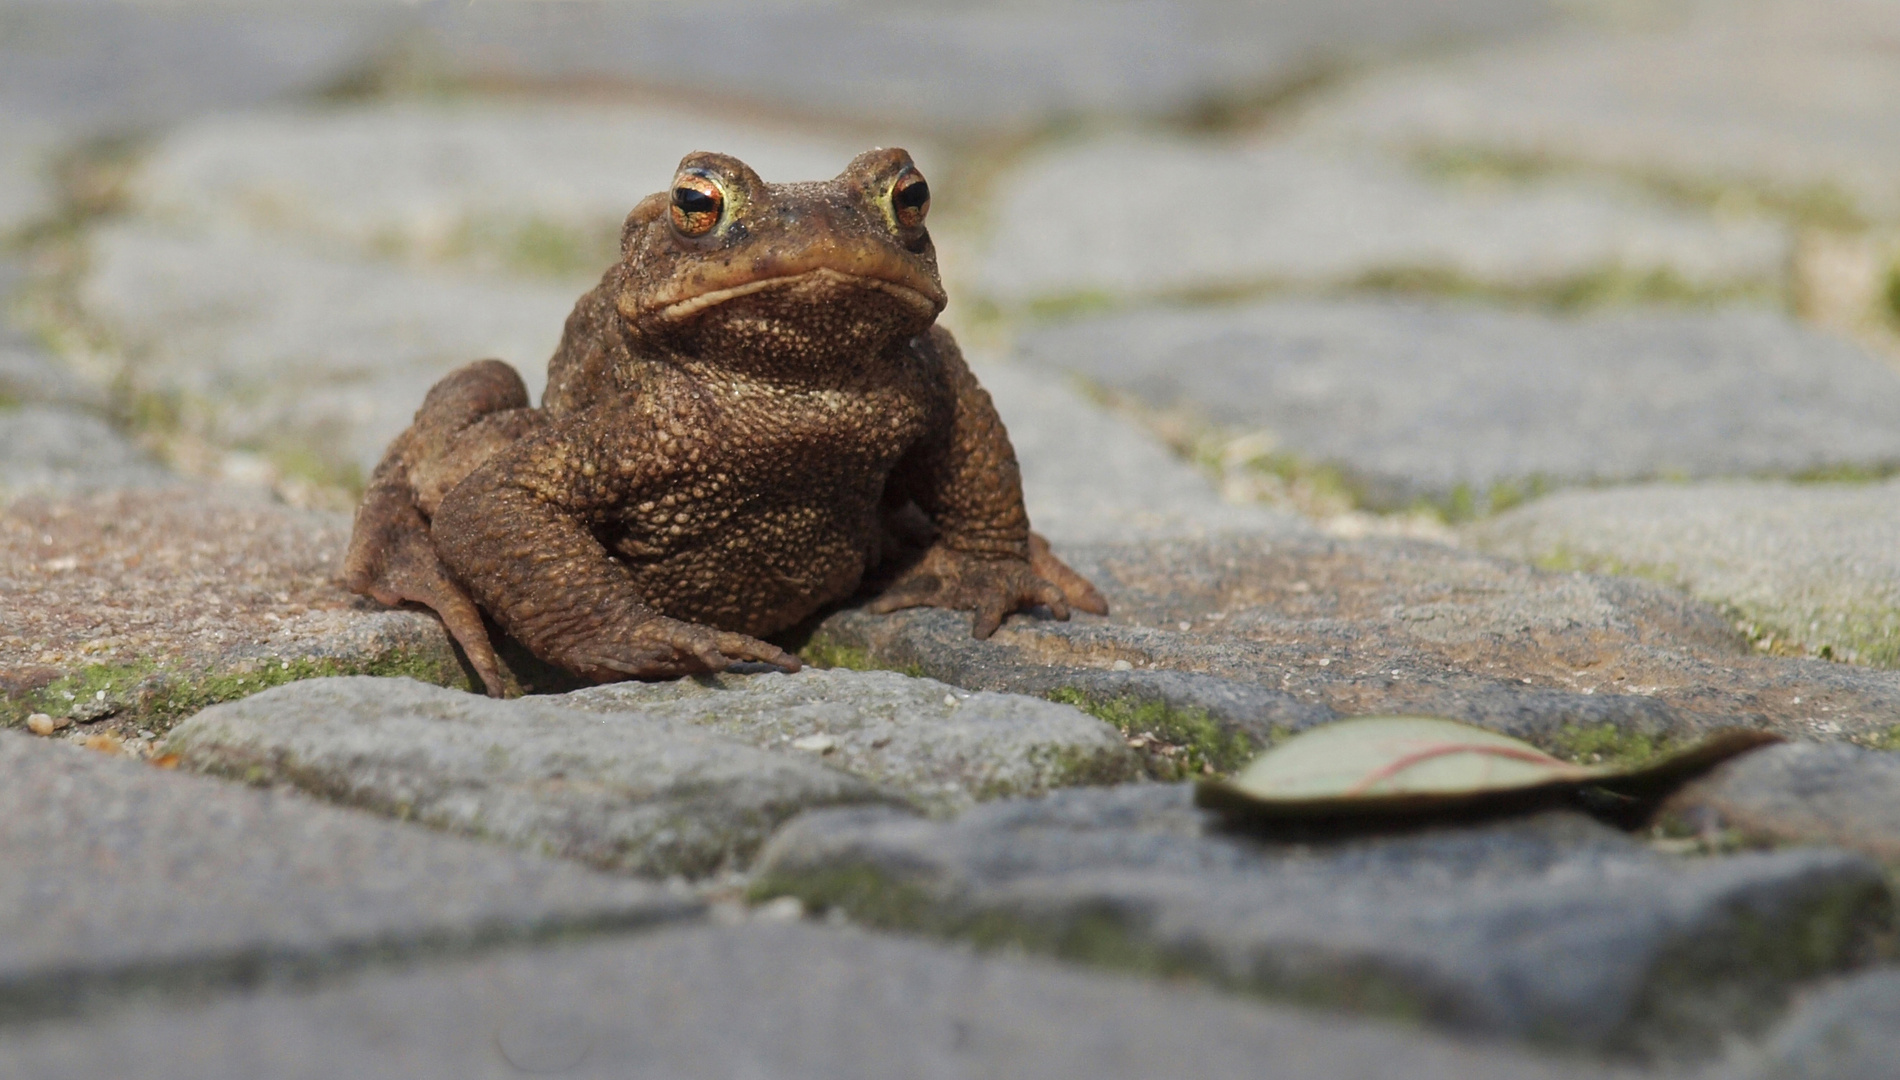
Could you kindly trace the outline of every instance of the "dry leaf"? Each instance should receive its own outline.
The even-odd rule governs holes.
[[[1772,733],[1734,729],[1715,733],[1695,745],[1637,767],[1577,765],[1559,760],[1526,742],[1457,721],[1426,717],[1366,717],[1338,721],[1303,733],[1262,754],[1231,780],[1200,782],[1196,803],[1238,819],[1296,821],[1445,816],[1533,807],[1564,801],[1586,790],[1604,793],[1609,800],[1646,805],[1729,757],[1780,739]]]

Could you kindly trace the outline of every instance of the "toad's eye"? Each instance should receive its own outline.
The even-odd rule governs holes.
[[[899,225],[906,228],[917,228],[922,226],[930,201],[929,187],[922,174],[912,169],[901,176],[893,187],[891,196],[896,219]]]
[[[719,186],[707,177],[693,173],[684,173],[677,178],[672,193],[671,219],[674,226],[683,236],[698,237],[708,234],[718,223],[724,203],[724,196]]]

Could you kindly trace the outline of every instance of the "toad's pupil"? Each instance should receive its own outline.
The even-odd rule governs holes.
[[[905,209],[913,209],[923,206],[929,201],[930,195],[927,183],[920,178],[913,182],[899,188],[894,195],[896,205]]]
[[[712,195],[696,189],[682,186],[675,189],[673,193],[674,205],[686,213],[693,214],[714,212],[718,204]]]

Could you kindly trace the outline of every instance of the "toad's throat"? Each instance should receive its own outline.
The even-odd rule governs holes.
[[[887,280],[822,267],[801,273],[760,279],[727,288],[714,290],[667,305],[659,311],[660,318],[667,322],[680,322],[733,299],[772,289],[793,287],[809,283],[823,283],[873,289],[887,294],[926,317],[933,318],[942,306],[942,301],[917,289]]]

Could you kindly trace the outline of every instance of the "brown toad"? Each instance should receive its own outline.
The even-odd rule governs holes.
[[[1029,531],[1015,454],[990,400],[935,317],[946,304],[927,227],[928,185],[902,149],[865,152],[832,181],[769,185],[734,157],[700,152],[684,158],[669,190],[640,201],[624,224],[621,259],[571,313],[538,410],[512,367],[492,359],[457,370],[431,389],[411,426],[391,444],[358,511],[345,570],[348,587],[385,603],[420,602],[439,613],[492,694],[503,687],[483,612],[542,659],[592,680],[669,677],[758,660],[796,671],[798,658],[762,640],[853,594],[870,573],[891,579],[870,610],[929,605],[975,611],[973,634],[987,638],[1011,611],[1038,605],[1065,619],[1071,606],[1105,614],[1103,599]]]

